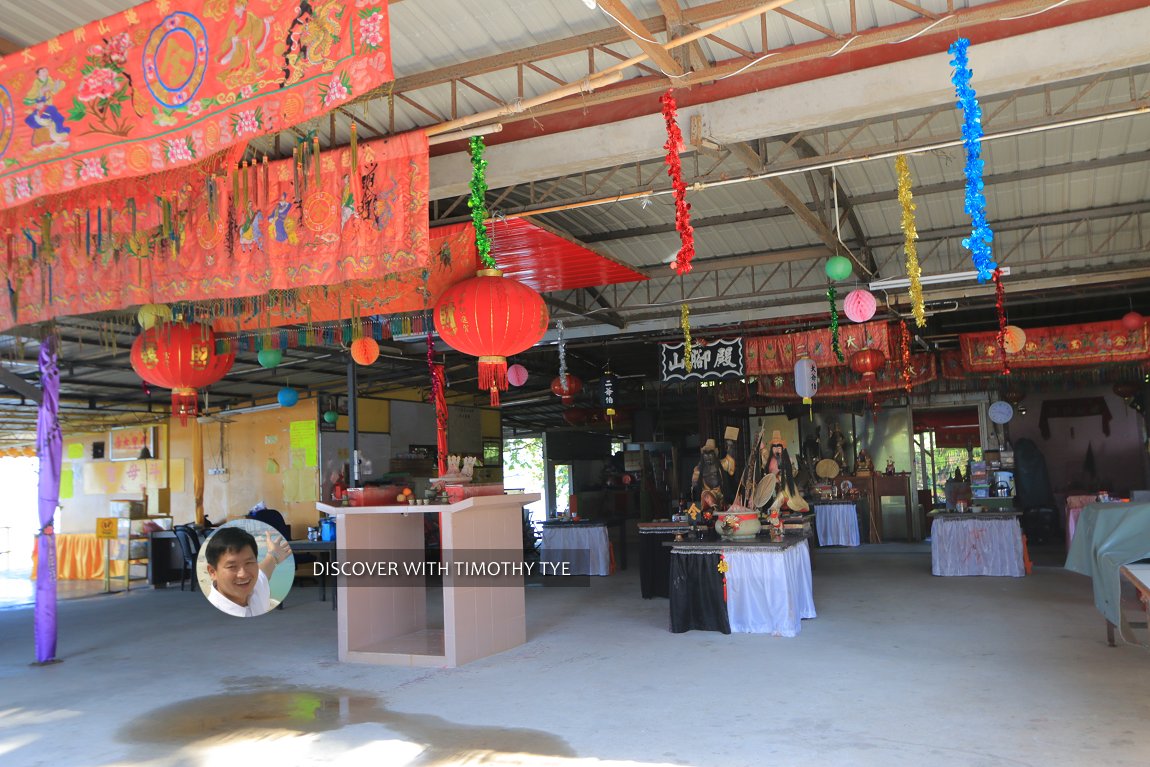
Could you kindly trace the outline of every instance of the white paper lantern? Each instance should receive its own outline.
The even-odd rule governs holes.
[[[805,357],[796,361],[794,368],[795,388],[798,395],[802,398],[803,404],[810,405],[818,389],[818,373],[816,364],[812,359]]]
[[[847,317],[854,322],[859,323],[868,321],[876,314],[877,302],[873,294],[863,289],[856,289],[847,294],[844,301],[844,310]]]

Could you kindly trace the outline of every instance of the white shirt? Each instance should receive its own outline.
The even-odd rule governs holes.
[[[217,590],[214,583],[208,596],[209,601],[218,609],[230,615],[241,617],[251,617],[261,615],[273,608],[270,596],[270,583],[261,569],[258,573],[257,585],[249,598],[247,607],[237,604]]]

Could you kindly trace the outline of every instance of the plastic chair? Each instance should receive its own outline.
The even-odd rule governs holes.
[[[181,525],[175,527],[173,531],[179,543],[182,555],[181,580],[180,587],[183,591],[185,580],[191,579],[191,590],[198,591],[198,580],[196,576],[196,566],[200,545],[198,536],[193,529]]]

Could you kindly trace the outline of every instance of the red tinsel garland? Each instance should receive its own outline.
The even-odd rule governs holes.
[[[904,389],[909,393],[911,392],[913,387],[912,380],[912,373],[910,353],[910,332],[906,320],[901,320],[901,366]]]
[[[660,99],[667,128],[668,138],[664,146],[667,152],[666,158],[667,174],[671,179],[676,211],[675,221],[681,240],[681,247],[672,266],[675,272],[682,275],[691,271],[693,258],[695,254],[693,228],[690,222],[690,206],[686,200],[686,186],[682,179],[681,160],[679,154],[683,146],[683,138],[677,123],[676,104],[672,91],[669,89]]]
[[[996,308],[999,327],[997,335],[997,342],[1002,363],[1002,375],[1010,375],[1011,371],[1007,359],[1007,355],[1005,347],[1005,341],[1007,322],[1005,311],[1005,294],[1002,279],[1001,268],[996,267],[992,277],[995,284],[996,298]]]

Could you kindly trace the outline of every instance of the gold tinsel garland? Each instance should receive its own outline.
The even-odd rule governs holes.
[[[895,161],[898,180],[898,197],[902,208],[901,227],[904,237],[904,249],[906,257],[906,270],[909,281],[909,291],[913,313],[917,327],[925,327],[926,323],[921,283],[921,269],[918,258],[916,242],[918,238],[915,213],[916,208],[911,189],[911,179],[906,156],[899,154]]]
[[[684,361],[687,372],[692,372],[693,368],[692,359],[692,342],[690,330],[689,315],[689,308],[687,303],[683,303],[681,307],[681,325],[684,335]]]

